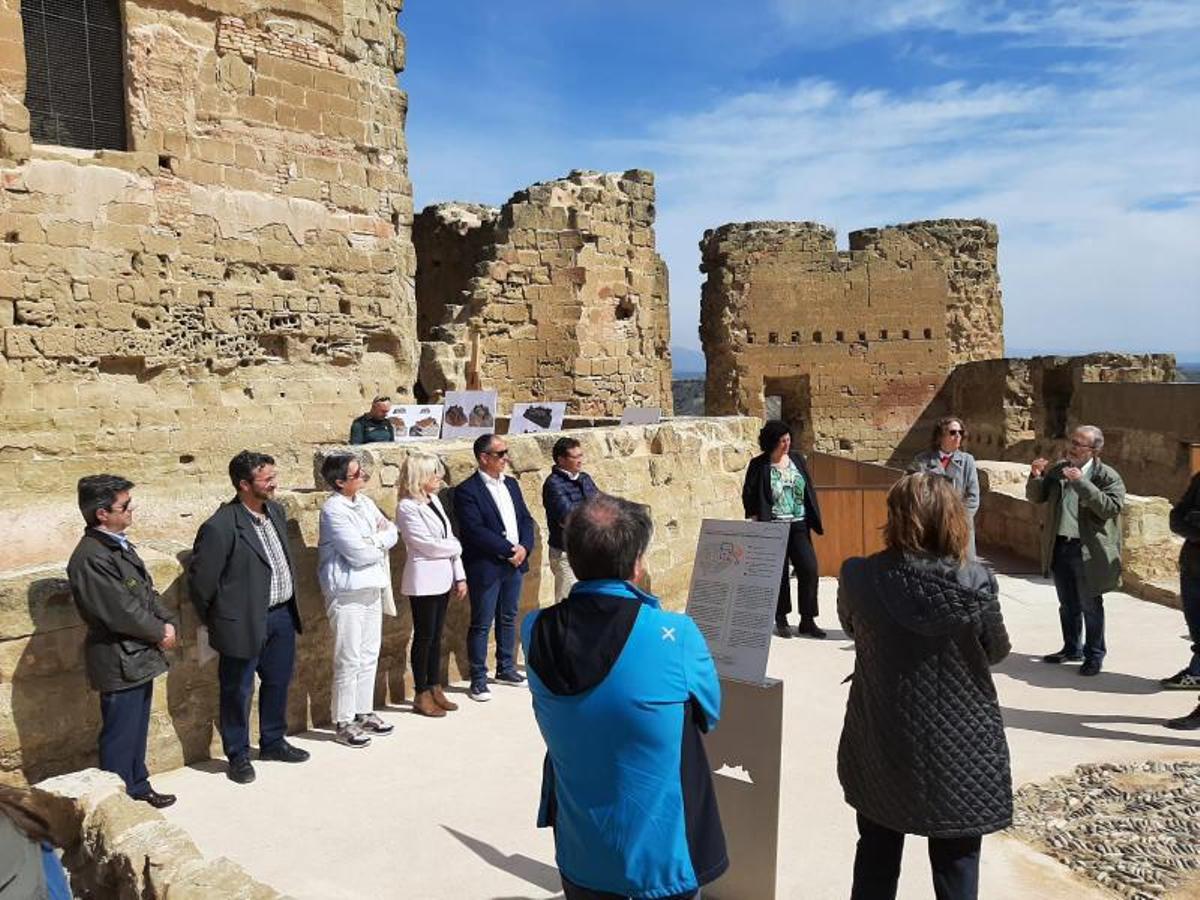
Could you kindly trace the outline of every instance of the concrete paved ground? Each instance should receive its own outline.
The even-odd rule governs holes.
[[[248,787],[227,781],[222,762],[205,763],[156,777],[155,786],[181,798],[166,816],[189,831],[204,854],[229,856],[259,878],[303,900],[346,898],[419,898],[425,900],[480,898],[549,898],[560,894],[550,833],[534,828],[542,750],[526,689],[496,686],[491,704],[462,703],[463,709],[440,720],[423,719],[399,708],[384,713],[397,730],[362,751],[340,747],[328,733],[310,732],[293,740],[314,754],[307,765],[257,764],[258,780]],[[1034,659],[1059,645],[1054,588],[1038,577],[1001,576],[1003,607],[1015,650],[996,672],[1017,785],[1068,771],[1079,762],[1188,758],[1200,756],[1200,733],[1166,731],[1160,721],[1192,709],[1196,693],[1159,691],[1156,680],[1181,668],[1188,652],[1181,613],[1115,593],[1107,598],[1109,655],[1103,675],[1082,679],[1074,666],[1052,667]],[[785,714],[777,897],[842,898],[848,896],[855,839],[853,812],[843,803],[834,762],[854,651],[835,625],[833,580],[822,580],[822,620],[830,640],[774,639],[769,674],[785,682]],[[1082,898],[1111,896],[1075,879],[1065,868],[1003,834],[984,839],[982,897]],[[900,893],[905,899],[931,897],[924,840],[910,838]]]

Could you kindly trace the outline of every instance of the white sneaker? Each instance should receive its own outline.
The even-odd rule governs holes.
[[[488,688],[485,687],[477,690],[473,688],[468,691],[468,697],[472,700],[478,702],[487,702],[491,700],[492,696]]]

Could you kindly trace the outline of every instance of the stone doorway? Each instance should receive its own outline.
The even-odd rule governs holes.
[[[814,443],[814,435],[812,421],[812,400],[810,375],[803,375],[763,379],[763,406],[765,419],[780,419],[791,427],[795,444],[804,453],[811,453]]]

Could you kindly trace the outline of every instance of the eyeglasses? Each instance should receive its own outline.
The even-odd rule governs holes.
[[[369,480],[370,474],[361,468],[353,473],[348,475],[347,479],[348,481],[360,479],[364,481]]]
[[[1070,442],[1071,446],[1078,449],[1083,449],[1092,450],[1094,449],[1093,445],[1089,443],[1085,443],[1072,439]]]
[[[115,513],[121,513],[134,510],[133,502],[132,499],[128,499],[125,503],[119,505],[115,505],[109,508],[109,511]]]
[[[484,451],[485,455],[501,458],[506,457],[508,453],[508,449],[503,449],[496,451]]]
[[[946,433],[951,436],[962,436],[965,432],[961,429],[948,429]]]

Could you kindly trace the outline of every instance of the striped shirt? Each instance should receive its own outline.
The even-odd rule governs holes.
[[[294,592],[292,574],[280,536],[269,517],[255,513],[243,504],[255,526],[255,530],[266,553],[271,569],[271,576],[269,596],[269,607],[275,607],[290,601]]]

